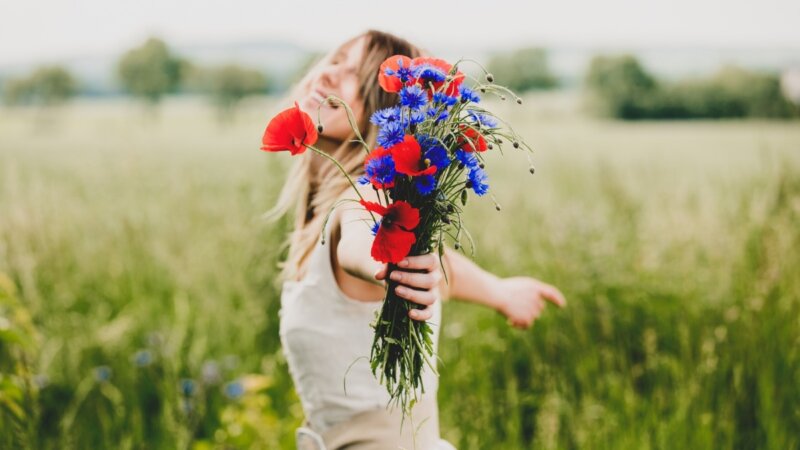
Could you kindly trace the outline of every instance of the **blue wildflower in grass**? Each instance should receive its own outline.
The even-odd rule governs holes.
[[[459,86],[460,99],[464,103],[471,102],[475,103],[479,103],[481,99],[473,90],[463,84]]]
[[[185,378],[180,380],[180,390],[183,395],[187,397],[192,396],[195,392],[195,382],[191,379]]]
[[[423,134],[416,136],[417,140],[423,151],[423,158],[431,160],[431,165],[437,166],[437,172],[438,172],[446,168],[451,162],[446,149],[434,138],[428,135]]]
[[[453,106],[458,102],[458,98],[446,95],[447,94],[440,92],[436,92],[433,96],[432,100],[434,104],[443,104],[449,107]]]
[[[485,127],[491,127],[489,128],[497,127],[498,123],[496,119],[490,115],[478,112],[471,109],[467,111],[469,119]]]
[[[94,372],[95,380],[101,382],[105,382],[110,380],[112,373],[112,369],[108,366],[102,365],[104,366],[99,366],[94,368]]]
[[[380,109],[373,113],[370,119],[370,122],[380,127],[384,126],[389,123],[400,122],[401,118],[401,112],[399,107],[395,106],[390,108]]]
[[[230,382],[225,385],[223,391],[225,396],[231,399],[235,400],[241,398],[244,394],[245,390],[242,382],[238,380],[235,380]]]
[[[427,195],[431,193],[435,189],[436,185],[436,181],[434,175],[422,175],[414,178],[414,184],[418,191],[422,195]]]
[[[400,92],[400,104],[413,110],[418,110],[427,104],[428,100],[427,94],[423,89],[415,85],[413,86],[405,87]]]
[[[488,177],[485,171],[478,166],[475,166],[470,169],[468,177],[468,181],[467,186],[472,188],[475,193],[479,196],[481,196],[488,192],[489,186],[487,182],[488,181]]]
[[[137,367],[145,367],[151,364],[152,360],[153,360],[151,351],[144,349],[146,350],[140,350],[135,353],[133,358],[134,362]]]
[[[456,152],[456,159],[469,169],[471,170],[474,168],[479,167],[479,161],[473,152],[467,152],[463,150],[459,149]]]
[[[389,148],[403,141],[405,133],[404,127],[401,123],[395,122],[391,122],[380,128],[377,138],[377,141],[379,145],[385,148]]]
[[[415,65],[412,70],[414,78],[420,79],[423,83],[423,84],[427,86],[428,82],[437,83],[445,81],[446,77],[446,73],[439,68],[429,63],[424,63],[419,65]]]

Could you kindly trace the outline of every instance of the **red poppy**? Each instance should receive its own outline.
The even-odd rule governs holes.
[[[416,139],[410,135],[405,135],[404,141],[395,145],[390,148],[396,171],[403,174],[414,176],[427,175],[431,175],[435,173],[437,169],[435,165],[430,165],[430,160],[427,165],[422,157],[422,151],[420,146]]]
[[[380,65],[379,74],[379,85],[386,91],[392,93],[397,93],[403,88],[404,84],[400,76],[397,75],[398,70],[402,69],[409,69],[412,63],[411,58],[403,55],[395,55],[388,58]],[[389,69],[396,74],[392,75],[386,75],[386,69]]]
[[[416,240],[413,230],[420,223],[419,210],[404,201],[397,201],[385,207],[378,203],[361,200],[359,201],[366,209],[382,216],[379,228],[374,239],[371,251],[372,257],[377,261],[388,263],[397,263],[407,256]]]
[[[283,111],[278,114],[270,121],[265,130],[262,140],[262,145],[261,150],[273,152],[288,150],[293,155],[302,153],[306,150],[306,146],[312,145],[317,141],[318,135],[315,125],[309,115],[300,109],[296,101],[294,107]]]
[[[473,128],[462,124],[460,128],[463,135],[459,135],[457,142],[461,149],[467,152],[471,152],[475,151],[482,152],[486,151],[488,147],[485,139],[482,134]]]
[[[446,76],[449,75],[452,68],[452,65],[442,59],[426,57],[418,57],[413,60],[412,64],[417,65],[428,64],[443,71]],[[459,92],[459,88],[466,76],[460,71],[456,71],[451,82],[443,92],[445,95],[452,96],[458,96]],[[433,83],[434,90],[439,90],[446,81]]]

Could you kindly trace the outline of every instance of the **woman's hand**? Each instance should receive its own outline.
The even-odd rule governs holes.
[[[390,278],[403,285],[396,288],[396,293],[401,297],[418,304],[427,306],[423,309],[413,309],[409,311],[409,317],[414,320],[423,321],[430,319],[433,313],[431,308],[426,308],[441,298],[440,283],[443,277],[439,263],[438,257],[433,254],[428,254],[417,256],[408,256],[397,264],[398,268],[391,273]],[[385,264],[375,274],[375,278],[379,280],[385,280],[389,264]],[[425,269],[428,273],[421,273],[409,272],[402,269]]]
[[[546,300],[562,308],[566,306],[566,301],[562,293],[555,287],[530,277],[510,277],[499,280],[493,290],[497,306],[497,310],[506,316],[510,325],[520,329],[525,329],[531,326],[535,320],[539,318],[545,306]]]

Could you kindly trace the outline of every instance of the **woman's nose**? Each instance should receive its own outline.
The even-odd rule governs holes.
[[[323,86],[330,87],[335,87],[338,80],[338,73],[335,66],[328,66],[321,71],[320,77],[320,81]]]

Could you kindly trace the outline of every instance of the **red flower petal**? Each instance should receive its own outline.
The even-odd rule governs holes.
[[[397,263],[407,256],[416,240],[416,238],[413,232],[405,231],[397,227],[385,227],[381,226],[376,235],[371,250],[371,254],[374,259],[384,263]]]
[[[366,201],[362,199],[358,202],[361,204],[369,211],[374,212],[382,216],[386,214],[389,209],[375,202]]]
[[[425,167],[422,158],[422,151],[420,146],[416,139],[410,135],[405,135],[404,141],[391,147],[392,157],[395,163],[395,168],[398,173],[414,176],[419,176],[425,174],[432,174],[436,172],[436,166]]]
[[[391,204],[388,209],[387,216],[391,217],[392,225],[404,228],[405,230],[410,231],[416,228],[420,220],[419,210],[415,208],[405,201],[400,200]]]
[[[420,223],[419,210],[404,201],[397,201],[386,207],[374,202],[359,200],[368,210],[383,215],[381,223],[372,245],[371,254],[374,259],[384,263],[389,262],[396,263],[403,259],[409,252],[416,239],[412,230]]]
[[[471,152],[476,151],[481,152],[486,151],[488,147],[485,139],[482,134],[473,128],[462,125],[460,128],[462,130],[463,136],[459,136],[457,142],[461,149],[467,152]]]
[[[310,116],[301,110],[296,101],[294,107],[285,110],[276,115],[269,123],[266,128],[262,140],[262,145],[261,150],[273,152],[286,150],[290,151],[292,155],[303,153],[308,145],[312,145],[317,141],[318,135],[316,128]]]
[[[401,63],[403,68],[409,68],[412,62],[411,58],[403,55],[395,55],[386,59],[381,65],[379,69],[379,84],[386,92],[397,93],[403,88],[403,84],[399,77],[392,75],[386,75],[386,68],[396,72],[399,68]]]
[[[423,64],[429,64],[440,69],[448,76],[453,66],[444,60],[438,58],[424,57],[420,57],[415,59],[411,62],[416,65]],[[456,71],[451,82],[443,92],[449,96],[456,96],[459,92],[459,86],[463,83],[465,76],[461,71]],[[439,82],[434,84],[433,82],[434,90],[439,90],[440,88],[445,82]],[[429,98],[433,94],[429,92]]]

